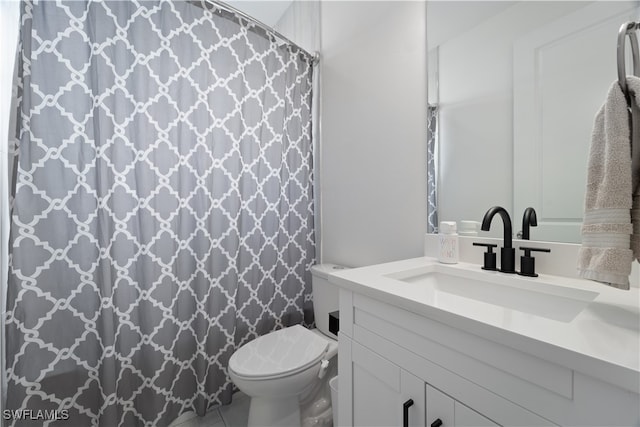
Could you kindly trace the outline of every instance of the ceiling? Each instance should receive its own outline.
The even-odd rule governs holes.
[[[514,5],[518,1],[506,1],[502,0],[490,1],[464,0],[460,1],[442,0],[427,0],[427,40],[430,48],[436,47],[460,34],[462,28],[465,31],[477,25],[483,21],[501,12],[505,9]],[[263,23],[271,27],[275,26],[289,6],[296,0],[222,0],[230,5]],[[456,25],[450,25],[454,16]]]
[[[503,11],[518,2],[501,0],[489,1],[467,0],[458,1],[444,0],[427,0],[427,41],[430,49],[439,45],[455,37],[461,32],[472,28],[487,19]],[[275,26],[285,12],[293,2],[302,0],[222,0],[226,3],[263,23],[271,27]],[[451,26],[452,17],[455,17],[457,25]]]

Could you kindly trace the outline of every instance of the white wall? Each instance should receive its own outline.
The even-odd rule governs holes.
[[[423,235],[426,230],[426,103],[426,6],[424,2],[374,1],[343,2],[323,1],[321,7],[321,145],[320,169],[322,236],[322,261],[359,266],[422,255]]]
[[[284,13],[291,5],[294,0],[226,0],[225,3],[235,8],[265,24],[272,27],[279,21]]]
[[[282,15],[274,27],[279,32],[302,48],[312,53],[320,50],[320,0],[294,0]]]

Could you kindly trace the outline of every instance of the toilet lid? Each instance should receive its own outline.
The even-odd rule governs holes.
[[[277,377],[303,370],[319,361],[323,356],[329,344],[327,340],[312,332],[300,325],[296,325],[266,334],[240,347],[230,358],[229,367],[238,376],[254,378],[260,378]]]

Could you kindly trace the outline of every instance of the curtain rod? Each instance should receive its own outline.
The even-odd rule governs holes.
[[[294,46],[310,59],[313,65],[316,65],[319,61],[319,52],[311,53],[290,39],[266,24],[238,9],[220,0],[204,0],[204,2],[215,5],[241,17],[256,25],[265,31],[275,36],[285,42]]]

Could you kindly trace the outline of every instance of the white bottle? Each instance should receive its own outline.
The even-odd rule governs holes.
[[[459,233],[458,231],[459,236],[478,236],[478,229],[480,228],[480,224],[478,221],[462,220],[460,222]]]
[[[439,254],[438,258],[439,262],[449,264],[454,264],[458,263],[459,257],[458,238],[456,222],[451,221],[441,221],[439,229]]]

